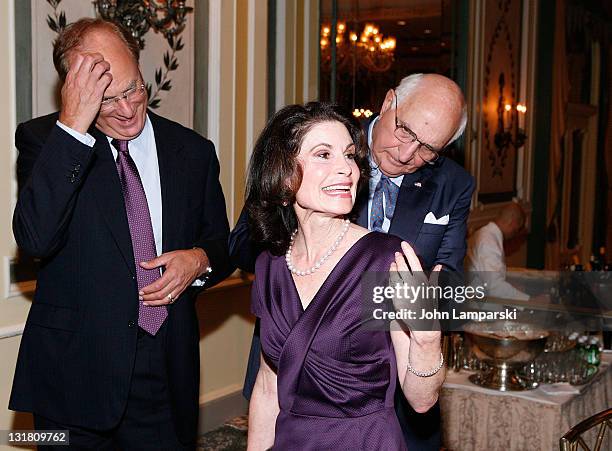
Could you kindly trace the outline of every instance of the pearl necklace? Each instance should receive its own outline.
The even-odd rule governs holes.
[[[287,266],[290,272],[298,276],[302,276],[309,275],[313,273],[322,266],[325,261],[330,257],[332,253],[336,250],[346,234],[350,226],[350,221],[345,218],[343,230],[326,253],[310,268],[304,271],[298,269],[292,264],[291,257],[292,248],[298,231],[298,228],[292,233],[289,246],[285,256]]]

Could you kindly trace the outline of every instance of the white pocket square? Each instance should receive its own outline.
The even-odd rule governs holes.
[[[427,224],[444,225],[448,225],[449,220],[449,216],[448,214],[443,216],[438,219],[435,216],[432,212],[429,212],[426,216],[423,223]]]

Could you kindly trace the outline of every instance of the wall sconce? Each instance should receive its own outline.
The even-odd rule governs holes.
[[[162,33],[169,42],[183,31],[186,23],[186,14],[191,12],[193,8],[185,6],[185,0],[95,0],[94,3],[103,19],[117,21],[127,28],[139,42],[141,48],[144,48],[144,36],[151,27],[157,32]]]
[[[502,72],[499,77],[499,88],[500,92],[497,111],[498,115],[498,123],[497,130],[494,137],[494,142],[499,151],[505,151],[511,146],[518,149],[524,145],[527,137],[524,131],[520,126],[519,121],[519,115],[526,114],[526,107],[522,104],[516,104],[514,108],[511,103],[505,103],[504,92],[505,82],[504,73]]]

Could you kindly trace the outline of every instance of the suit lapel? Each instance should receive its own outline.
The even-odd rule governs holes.
[[[180,188],[180,174],[182,161],[181,152],[183,145],[176,136],[169,128],[163,119],[149,111],[148,114],[153,127],[158,158],[162,200],[162,248],[164,253],[181,247],[178,240],[182,223],[181,207],[178,201],[181,197]]]
[[[131,240],[125,207],[124,199],[115,162],[106,136],[92,126],[88,132],[97,140],[94,146],[96,157],[96,164],[92,165],[91,172],[88,176],[100,210],[123,257],[131,273],[135,276],[135,266]]]
[[[368,207],[368,187],[364,187],[361,191],[357,197],[354,209],[357,224],[365,228],[369,228]]]
[[[354,207],[354,210],[356,213],[357,224],[365,228],[369,228],[368,204],[369,198],[369,182],[368,186],[364,187],[359,195],[356,200],[356,203]],[[365,125],[364,131],[366,138],[366,142],[370,143],[369,142],[370,136],[370,130],[372,123],[376,120],[379,115],[375,114]],[[368,145],[368,151],[370,155],[368,159],[369,161],[372,158],[371,153],[371,149],[369,149],[369,143]]]
[[[411,182],[408,177],[404,177],[401,185],[394,216],[389,229],[389,233],[400,237],[403,239],[414,243],[418,236],[425,217],[427,213],[430,209],[433,197],[437,189],[437,183],[430,177],[434,174],[430,167],[425,167],[418,171],[422,173],[419,179],[420,187],[414,185],[414,178]]]

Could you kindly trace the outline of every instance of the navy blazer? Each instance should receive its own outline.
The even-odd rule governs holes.
[[[463,272],[463,261],[466,251],[467,218],[474,188],[474,179],[468,172],[452,160],[441,156],[435,164],[422,167],[417,172],[415,177],[404,177],[399,192],[394,214],[388,232],[410,243],[419,257],[424,269],[430,270],[439,263],[446,269],[459,272]],[[363,227],[368,228],[368,194],[365,189],[357,199],[355,206],[357,217],[357,223]],[[448,214],[448,224],[444,225],[425,223],[425,217],[431,212],[437,220]]]
[[[56,125],[58,113],[21,123],[16,132],[16,145],[19,150],[17,172],[20,190],[13,218],[13,230],[18,245],[26,253],[42,259],[36,290],[22,338],[9,406],[13,410],[33,412],[58,422],[99,430],[107,430],[116,426],[125,410],[137,345],[138,293],[130,233],[118,174],[107,138],[93,126],[88,131],[97,140],[93,148],[86,146]],[[223,279],[230,271],[227,241],[229,232],[224,199],[219,180],[219,164],[212,143],[191,130],[149,112],[157,148],[162,196],[163,252],[199,246],[205,250],[214,269],[209,286]],[[196,288],[188,288],[173,304],[168,306],[166,356],[170,401],[178,437],[184,443],[196,443],[199,384],[199,328],[195,310]]]

